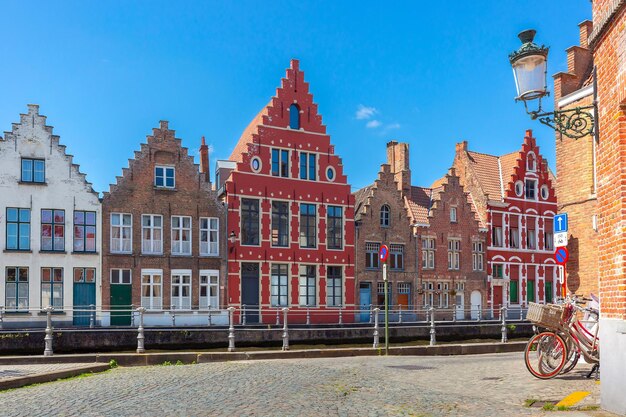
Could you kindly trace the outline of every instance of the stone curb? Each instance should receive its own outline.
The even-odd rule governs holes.
[[[93,372],[102,372],[110,369],[109,363],[105,364],[88,364],[70,369],[56,371],[8,379],[0,382],[0,390],[4,390],[23,387],[24,386],[34,384],[54,381],[58,379],[73,377],[84,373]],[[13,364],[17,364],[15,361]]]
[[[138,354],[134,353],[113,353],[60,355],[47,357],[41,356],[26,356],[0,357],[0,365],[22,364],[79,363],[104,363],[108,364],[110,360],[115,360],[120,366],[136,366],[159,365],[167,361],[173,364],[179,361],[185,364],[243,360],[287,359],[312,358],[329,358],[363,356],[378,356],[384,354],[384,343],[379,349],[367,348],[348,348],[297,350],[283,351],[278,350],[266,351],[205,352],[179,352],[173,351]],[[432,346],[412,346],[390,347],[389,355],[414,355],[418,356],[483,354],[513,352],[520,352],[524,350],[527,342],[510,342],[504,343],[445,344]]]

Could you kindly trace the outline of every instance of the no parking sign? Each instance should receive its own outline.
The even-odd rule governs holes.
[[[560,247],[556,249],[555,253],[554,258],[559,265],[565,265],[569,257],[569,253],[566,247]]]

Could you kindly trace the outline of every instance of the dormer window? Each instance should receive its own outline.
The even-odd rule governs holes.
[[[289,107],[290,127],[292,129],[300,129],[300,110],[297,104],[293,104]]]
[[[527,171],[530,172],[536,172],[536,158],[534,154],[533,153],[529,153],[527,157]]]
[[[45,183],[45,161],[40,159],[35,159],[23,158],[21,166],[21,182],[38,183]]]
[[[155,168],[155,186],[165,188],[175,188],[175,167],[157,166]]]

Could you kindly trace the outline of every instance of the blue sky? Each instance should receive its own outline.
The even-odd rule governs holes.
[[[9,131],[29,103],[36,103],[98,192],[105,191],[160,120],[166,120],[195,156],[202,135],[212,147],[211,163],[229,156],[243,129],[274,93],[292,57],[298,59],[354,190],[372,182],[385,158],[385,144],[389,139],[410,142],[413,184],[427,186],[444,174],[453,161],[455,142],[468,139],[470,150],[496,154],[511,152],[520,146],[526,129],[532,128],[542,151],[554,171],[554,132],[527,117],[521,103],[514,103],[515,90],[507,53],[519,47],[518,32],[531,27],[538,30],[536,41],[551,46],[548,76],[566,69],[565,48],[578,43],[578,23],[592,17],[589,0],[536,1],[488,0],[424,2],[317,1],[147,2],[82,1],[70,2],[29,2],[0,0],[0,14],[3,18],[0,48],[0,131]]]

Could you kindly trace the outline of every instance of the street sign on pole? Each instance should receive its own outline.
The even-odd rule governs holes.
[[[554,240],[554,247],[556,248],[560,247],[564,247],[568,245],[568,232],[561,232],[557,233],[554,233],[553,242]]]
[[[556,249],[554,257],[558,265],[565,265],[569,257],[569,253],[566,247],[560,247]]]
[[[387,259],[389,255],[389,249],[387,245],[381,245],[380,249],[379,250],[379,256],[380,260],[384,263]]]
[[[388,355],[389,344],[388,337],[388,328],[389,330],[388,323],[389,325],[388,316],[388,291],[387,268],[387,264],[383,262],[383,269],[384,291],[385,315],[385,355]],[[383,258],[382,251],[381,247],[381,259]],[[385,261],[388,255],[388,250],[386,256]],[[386,245],[383,245],[384,248],[387,248]]]
[[[558,233],[567,232],[568,230],[568,218],[567,213],[563,213],[555,215],[554,220],[554,234]]]

